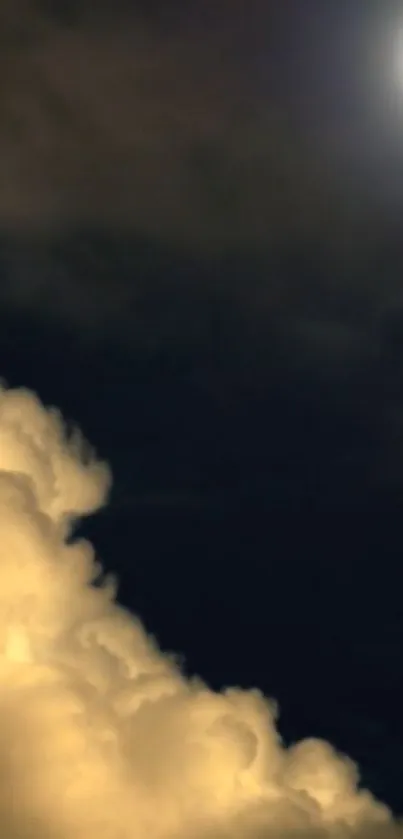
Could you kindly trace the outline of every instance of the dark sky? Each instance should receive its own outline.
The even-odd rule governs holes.
[[[107,569],[118,572],[120,601],[137,611],[164,648],[183,652],[189,672],[199,672],[215,687],[257,685],[280,702],[282,731],[289,740],[308,735],[324,736],[359,762],[366,786],[402,813],[403,724],[401,712],[403,435],[403,246],[400,233],[403,207],[403,44],[399,87],[397,37],[403,18],[398,2],[319,0],[180,2],[59,2],[3,0],[0,16],[0,327],[1,375],[12,385],[26,385],[75,421],[112,467],[115,479],[110,506],[86,527]]]

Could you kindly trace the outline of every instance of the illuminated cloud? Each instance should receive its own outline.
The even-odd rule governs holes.
[[[232,688],[218,695],[200,681],[186,681],[173,659],[163,655],[136,618],[115,603],[113,582],[99,586],[99,571],[89,544],[71,539],[71,523],[103,503],[110,483],[106,465],[97,462],[78,437],[66,437],[58,412],[46,410],[31,392],[3,388],[0,397],[0,824],[4,839],[189,839],[281,839],[285,837],[381,839],[401,834],[387,809],[357,787],[358,776],[354,765],[324,742],[309,740],[284,749],[276,727],[276,707],[256,690],[247,692]]]

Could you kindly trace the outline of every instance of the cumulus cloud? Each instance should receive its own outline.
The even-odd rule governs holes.
[[[90,544],[72,538],[72,523],[104,502],[110,481],[109,472],[76,435],[66,434],[59,413],[46,409],[32,392],[2,388],[0,395],[0,782],[0,825],[6,839],[46,837],[65,839],[169,839],[192,836],[201,839],[276,839],[300,836],[321,839],[396,837],[402,833],[387,809],[359,787],[356,767],[327,743],[310,739],[285,749],[276,727],[277,709],[258,690],[244,691],[232,688],[216,695],[200,680],[186,680],[172,657],[163,654],[138,620],[115,601],[114,581],[102,580]]]

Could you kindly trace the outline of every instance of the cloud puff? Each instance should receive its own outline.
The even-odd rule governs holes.
[[[399,836],[400,831],[387,809],[358,787],[357,768],[325,742],[309,739],[286,750],[276,728],[277,708],[257,691],[228,690],[215,694],[200,680],[186,681],[172,657],[163,655],[137,619],[115,603],[113,582],[100,583],[100,571],[89,544],[71,539],[71,523],[104,502],[110,475],[75,438],[66,436],[58,413],[46,410],[31,392],[3,388],[0,395],[0,780],[0,822],[6,839],[33,839],[40,836],[64,839],[169,839],[192,836],[208,839],[266,839],[284,837],[361,837],[365,839]]]

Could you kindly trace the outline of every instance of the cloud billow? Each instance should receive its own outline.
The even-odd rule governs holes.
[[[111,480],[107,466],[98,462],[77,434],[66,437],[59,413],[45,409],[32,392],[3,388],[0,397],[0,523],[2,533],[0,567],[0,765],[1,769],[0,822],[7,839],[44,836],[120,839],[188,837],[268,837],[358,837],[364,839],[400,836],[400,829],[387,809],[358,787],[358,774],[354,764],[320,740],[306,740],[285,749],[276,728],[277,708],[257,691],[231,689],[215,694],[199,679],[186,680],[172,657],[163,654],[136,618],[116,603],[113,580],[99,586],[100,572],[89,543],[71,540],[71,523],[103,503]]]

